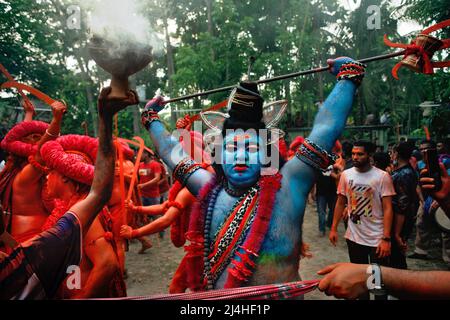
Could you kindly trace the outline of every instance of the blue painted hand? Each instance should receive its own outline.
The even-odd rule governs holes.
[[[328,58],[327,63],[329,66],[329,72],[334,75],[337,76],[341,67],[344,63],[352,62],[355,61],[355,60],[349,57],[340,57],[333,59],[329,59]]]
[[[165,106],[164,99],[162,96],[156,96],[147,103],[145,107],[146,110],[150,109],[157,112],[161,111],[164,107]]]

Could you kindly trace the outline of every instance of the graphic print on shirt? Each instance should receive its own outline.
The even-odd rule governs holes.
[[[357,224],[361,224],[361,216],[372,217],[372,209],[373,191],[370,185],[360,184],[354,184],[353,180],[349,180],[350,196],[350,206],[349,211],[350,219],[353,223]]]

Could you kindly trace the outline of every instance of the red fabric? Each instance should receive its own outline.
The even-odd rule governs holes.
[[[159,163],[161,168],[161,179],[159,184],[158,184],[160,196],[168,191],[169,191],[170,187],[167,177],[169,176],[165,167],[162,163]]]
[[[93,180],[94,172],[94,165],[96,157],[98,145],[98,141],[96,139],[83,135],[65,135],[53,141],[50,141],[44,144],[41,149],[41,156],[49,168],[57,171],[67,177],[84,184],[91,185]]]
[[[50,215],[49,215],[44,223],[41,228],[41,231],[45,231],[49,229],[54,226],[54,225],[67,211],[69,209],[67,203],[64,201],[58,199],[56,200],[55,201],[55,207]]]
[[[153,160],[148,163],[141,163],[139,167],[139,180],[140,184],[145,183],[154,179],[155,175],[159,173],[161,174],[161,169],[160,165],[157,161]],[[147,186],[141,189],[141,195],[144,197],[153,198],[157,198],[160,196],[158,183],[154,184],[156,185],[151,186]]]
[[[279,141],[279,142],[278,146],[281,157],[286,161],[288,160],[288,150],[286,142],[282,137]]]
[[[187,263],[185,258],[183,258],[176,271],[175,272],[170,284],[169,291],[170,294],[180,293],[184,293],[188,287],[188,284],[186,275],[187,275],[186,271]]]
[[[289,147],[288,154],[288,159],[290,159],[295,153],[297,149],[304,141],[304,137],[300,136],[297,136],[291,143]]]
[[[34,143],[30,142],[24,142],[23,139],[30,135],[35,134],[43,135],[48,128],[49,125],[47,123],[39,121],[30,121],[28,122],[22,122],[16,125],[8,132],[4,138],[1,143],[1,148],[6,151],[15,155],[23,157],[28,158],[28,156],[33,155],[37,152],[37,148],[36,141]]]

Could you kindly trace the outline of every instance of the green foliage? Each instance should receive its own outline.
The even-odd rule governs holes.
[[[400,37],[397,33],[397,22],[407,19],[413,19],[427,26],[450,17],[450,1],[404,0],[399,7],[394,7],[391,1],[363,0],[359,8],[352,11],[346,10],[333,0],[267,0],[253,1],[231,0],[147,0],[141,2],[141,10],[154,30],[167,36],[164,41],[165,53],[155,56],[151,65],[130,79],[132,86],[145,84],[147,100],[159,89],[163,95],[173,97],[234,84],[246,76],[250,57],[257,58],[249,77],[260,79],[325,65],[327,58],[344,55],[356,58],[362,58],[393,51],[384,45],[382,38],[386,33],[393,42],[409,43],[411,36]],[[19,80],[35,86],[55,98],[64,99],[70,107],[64,120],[63,132],[82,133],[81,121],[88,123],[90,135],[95,134],[96,112],[96,99],[101,85],[109,78],[108,74],[95,66],[90,59],[86,49],[89,37],[86,21],[82,21],[81,30],[70,30],[65,26],[67,5],[79,2],[75,0],[2,0],[0,4],[0,61]],[[391,69],[398,60],[393,59],[370,63],[348,123],[362,125],[370,112],[377,118],[384,109],[391,108],[395,125],[399,125],[402,134],[420,131],[423,124],[422,113],[418,105],[424,101],[434,101],[442,104],[444,109],[435,109],[431,121],[431,132],[436,135],[448,135],[445,123],[449,121],[448,106],[450,98],[449,72],[440,70],[432,77],[401,69],[399,81],[392,78]],[[311,127],[319,103],[324,100],[332,89],[335,81],[332,76],[324,73],[270,83],[259,87],[266,100],[288,99],[290,103],[287,114],[280,125],[283,129],[296,126]],[[141,134],[149,143],[148,135],[134,128],[135,115],[128,109],[119,115],[119,135],[129,138]],[[227,98],[228,91],[199,99],[172,104],[180,110],[205,108]],[[381,29],[367,29],[368,8],[372,4],[381,9]],[[176,113],[167,123],[168,128],[173,128],[174,120],[184,113]],[[443,53],[434,57],[439,60],[449,59]],[[449,38],[449,30],[436,35]],[[169,33],[168,24],[175,26]],[[83,20],[88,12],[83,11]]]

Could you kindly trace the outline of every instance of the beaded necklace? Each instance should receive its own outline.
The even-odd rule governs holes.
[[[211,265],[208,258],[209,254],[210,231],[213,212],[215,203],[220,192],[222,188],[218,184],[212,191],[209,201],[204,224],[204,254],[204,275],[206,275],[207,283],[207,290],[213,290],[213,281],[211,277]]]
[[[242,244],[255,217],[259,190],[259,185],[250,188],[243,194],[239,198],[228,213],[226,218],[218,229],[211,242],[210,231],[214,205],[209,205],[205,218],[204,241],[204,263],[205,267],[204,272],[204,276],[208,283],[208,288],[211,288],[217,279],[229,264],[241,243]],[[214,204],[218,195],[222,189],[220,187],[213,190],[213,193],[209,203]]]
[[[230,196],[235,197],[239,197],[246,193],[248,191],[246,190],[233,190],[232,188],[228,187],[228,183],[225,181],[227,180],[223,180],[223,187],[224,189]]]
[[[259,180],[260,192],[258,192],[256,213],[243,243],[235,253],[241,260],[232,259],[225,285],[225,287],[241,287],[251,276],[255,267],[254,259],[257,257],[263,241],[268,230],[276,194],[281,186],[281,174],[278,173],[272,176],[264,176]],[[191,246],[186,247],[191,265],[187,270],[191,273],[190,287],[195,290],[202,288],[210,290],[214,288],[214,280],[211,276],[211,265],[209,260],[210,242],[210,231],[213,212],[219,194],[223,187],[221,183],[205,186],[205,190],[201,190],[200,204],[197,208],[198,212],[193,214],[191,222],[193,223],[188,234],[192,235]],[[201,266],[196,264],[195,256],[199,249],[203,251],[203,263]],[[194,238],[196,234],[203,236],[201,244],[203,248],[197,246]],[[250,192],[252,188],[242,195],[242,199]],[[201,283],[194,282],[199,280]]]

